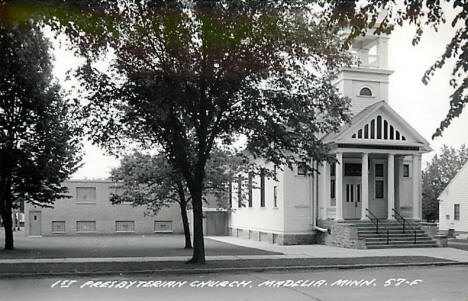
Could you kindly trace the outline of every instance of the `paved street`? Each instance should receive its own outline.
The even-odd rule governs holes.
[[[50,301],[57,300],[166,300],[270,300],[382,300],[468,300],[468,289],[466,282],[467,266],[451,266],[449,267],[420,267],[341,270],[302,271],[267,273],[210,274],[177,276],[139,275],[99,277],[43,278],[0,280],[0,301],[44,300]],[[66,282],[62,280],[72,280],[77,282]]]

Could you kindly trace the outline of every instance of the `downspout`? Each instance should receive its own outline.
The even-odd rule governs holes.
[[[314,226],[314,230],[324,233],[330,233],[329,229],[323,228],[316,226]]]

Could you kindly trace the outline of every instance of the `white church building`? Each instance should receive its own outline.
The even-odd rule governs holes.
[[[246,183],[235,183],[232,187],[232,203],[229,220],[229,235],[281,244],[322,243],[340,246],[358,248],[374,247],[383,244],[399,247],[411,240],[422,246],[432,246],[433,241],[417,226],[422,214],[421,197],[421,155],[431,150],[429,143],[391,107],[388,97],[389,76],[394,72],[388,69],[388,36],[366,36],[355,39],[351,50],[359,59],[360,64],[341,70],[334,83],[341,93],[351,99],[352,120],[335,133],[330,133],[322,138],[337,162],[333,164],[312,162],[320,172],[308,176],[300,164],[293,171],[288,168],[278,169],[276,181],[258,175],[249,177]],[[385,237],[386,228],[392,237]],[[375,229],[378,222],[381,229]]]

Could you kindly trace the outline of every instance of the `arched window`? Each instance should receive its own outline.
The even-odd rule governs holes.
[[[361,89],[359,93],[360,96],[372,96],[372,92],[369,88],[365,87]]]

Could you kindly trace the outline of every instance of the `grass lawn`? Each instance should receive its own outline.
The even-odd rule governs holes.
[[[448,242],[448,247],[454,248],[462,250],[468,251],[468,240],[460,239],[449,239]]]
[[[0,259],[23,258],[72,258],[115,257],[155,257],[188,256],[192,255],[192,250],[184,249],[184,237],[181,235],[161,234],[147,235],[115,235],[71,236],[35,237],[25,237],[23,232],[15,232],[15,250],[11,251],[7,251],[3,249],[4,241],[3,229],[0,229]],[[229,244],[208,239],[205,239],[205,243],[206,255],[210,256],[229,255],[266,255],[279,254],[258,249],[243,247]]]

